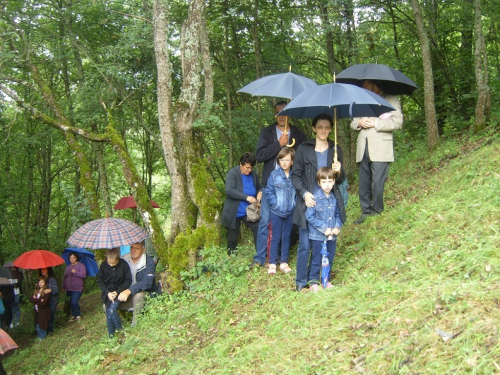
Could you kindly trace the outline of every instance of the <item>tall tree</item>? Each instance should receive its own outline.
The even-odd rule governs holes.
[[[477,100],[475,110],[475,125],[474,129],[477,133],[485,128],[490,108],[490,102],[489,98],[490,94],[490,90],[488,86],[488,66],[483,33],[482,29],[481,12],[481,0],[474,0],[475,29],[475,44],[474,53],[475,71],[477,91]]]

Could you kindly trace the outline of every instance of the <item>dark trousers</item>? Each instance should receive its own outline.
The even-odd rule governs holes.
[[[364,155],[360,163],[358,163],[359,169],[359,197],[362,214],[371,214],[380,213],[384,211],[383,195],[385,183],[388,177],[389,167],[389,162],[372,162],[369,157],[368,150],[368,145],[366,145]]]
[[[235,228],[231,229],[226,227],[227,231],[227,246],[230,252],[234,251],[238,244],[240,230],[241,222],[242,222],[252,231],[254,239],[254,246],[257,241],[257,236],[259,224],[259,221],[255,222],[249,222],[246,215],[236,219]]]

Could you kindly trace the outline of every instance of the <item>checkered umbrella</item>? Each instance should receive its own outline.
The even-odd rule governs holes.
[[[0,329],[0,354],[1,356],[5,356],[8,352],[14,350],[18,348],[18,346],[15,341],[11,338],[9,334],[4,331],[4,330]]]
[[[67,241],[71,246],[90,249],[108,249],[141,242],[149,236],[147,231],[131,221],[125,219],[113,218],[102,218],[86,223],[74,232]]]

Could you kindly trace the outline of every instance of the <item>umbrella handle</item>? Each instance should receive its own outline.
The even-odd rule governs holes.
[[[295,144],[295,140],[296,139],[292,138],[292,143],[290,144],[286,144],[286,147],[292,148]],[[286,116],[285,125],[285,133],[288,132],[288,116]]]
[[[334,156],[333,161],[332,168],[333,170],[333,164],[335,164],[338,160],[337,148],[335,145]],[[335,177],[336,177],[341,174],[339,173],[341,172],[334,172]]]

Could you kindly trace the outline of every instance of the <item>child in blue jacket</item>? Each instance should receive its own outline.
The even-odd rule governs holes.
[[[280,270],[286,273],[292,272],[288,262],[291,232],[293,226],[292,219],[296,201],[296,191],[292,183],[291,178],[293,161],[295,152],[292,148],[283,148],[278,154],[276,160],[279,167],[270,173],[265,192],[270,208],[270,216],[272,228],[272,236],[268,270],[268,274],[275,274],[277,267],[278,248],[281,241],[281,257]]]
[[[316,174],[317,182],[320,188],[314,195],[316,203],[315,207],[307,208],[306,213],[306,218],[308,222],[309,238],[311,241],[312,249],[309,278],[310,291],[318,291],[321,266],[321,250],[323,242],[326,241],[327,246],[329,265],[333,264],[333,260],[336,252],[336,239],[342,227],[342,222],[339,209],[336,198],[333,191],[335,180],[334,171],[328,167],[321,167]],[[326,288],[334,287],[329,280],[331,275],[328,275],[328,282]]]

